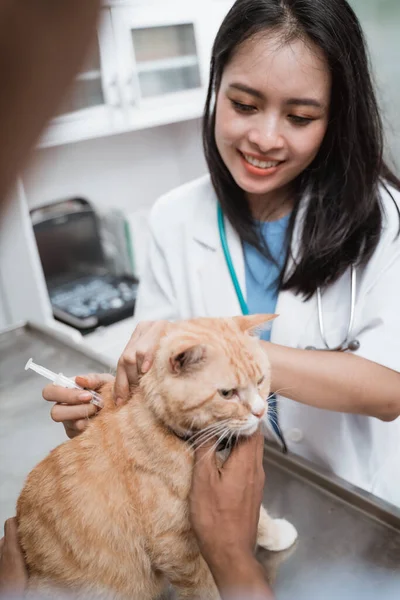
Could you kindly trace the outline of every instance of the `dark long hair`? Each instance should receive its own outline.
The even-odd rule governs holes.
[[[212,182],[223,210],[243,242],[250,243],[270,258],[269,250],[264,244],[254,223],[244,191],[239,188],[223,162],[217,148],[215,138],[215,111],[214,102],[220,86],[223,71],[241,44],[260,32],[271,29],[282,34],[284,41],[298,37],[310,40],[323,51],[331,71],[332,81],[330,116],[326,134],[316,157],[308,168],[301,173],[294,183],[295,205],[287,234],[291,240],[300,200],[307,190],[309,201],[305,211],[299,253],[292,269],[284,276],[284,268],[278,287],[303,293],[307,299],[314,293],[317,287],[334,283],[351,264],[363,264],[370,258],[379,241],[382,225],[382,208],[378,184],[389,183],[400,190],[400,182],[383,161],[383,128],[371,78],[365,41],[358,19],[346,0],[237,0],[222,23],[213,46],[209,85],[203,121],[203,144]]]

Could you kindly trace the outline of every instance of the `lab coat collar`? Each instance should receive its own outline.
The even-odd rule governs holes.
[[[230,276],[222,249],[219,234],[217,214],[218,200],[210,180],[206,192],[202,197],[193,217],[193,229],[194,255],[203,303],[203,312],[205,316],[233,316],[242,313]],[[227,240],[241,289],[245,292],[245,271],[241,240],[227,219],[225,223]]]
[[[193,239],[201,245],[210,250],[216,251],[220,244],[217,222],[217,213],[218,199],[209,177],[207,189],[207,194],[200,201],[195,212],[193,222]]]
[[[204,198],[199,206],[194,217],[194,228],[193,239],[201,245],[211,250],[215,251],[219,249],[221,245],[219,234],[217,218],[217,211],[218,199],[210,179],[207,194],[207,198]],[[296,221],[292,238],[291,251],[291,257],[287,268],[290,269],[293,265],[293,261],[297,258],[303,221],[305,210],[310,200],[307,193],[301,201]],[[231,240],[234,250],[239,244],[241,248],[241,242],[238,236],[228,219],[225,219],[226,232],[228,244]],[[229,244],[231,254],[234,252]]]

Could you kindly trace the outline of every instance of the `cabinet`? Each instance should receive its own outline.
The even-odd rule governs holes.
[[[168,3],[151,0],[144,2],[131,0],[130,2],[113,2],[102,10],[97,39],[69,94],[45,133],[40,143],[41,147],[52,146],[200,117],[202,113],[208,79],[210,53],[215,34],[231,3],[209,0],[185,2],[181,0],[172,0]]]
[[[101,15],[97,36],[87,58],[70,91],[59,108],[57,114],[46,131],[40,143],[42,147],[61,144],[102,135],[106,135],[123,126],[120,105],[121,101],[118,86],[118,76],[114,48],[114,42],[110,9],[103,9]]]

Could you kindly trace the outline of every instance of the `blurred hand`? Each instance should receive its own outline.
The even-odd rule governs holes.
[[[54,421],[63,423],[66,433],[69,438],[73,438],[83,432],[86,428],[90,418],[96,415],[99,409],[94,405],[90,403],[91,397],[90,392],[64,388],[53,384],[49,384],[43,390],[42,395],[45,400],[55,403],[51,410],[51,416]],[[109,374],[90,374],[82,376],[78,376],[74,379],[78,385],[98,392],[104,384],[114,380],[113,376]]]
[[[161,321],[147,321],[139,323],[136,327],[118,363],[114,392],[117,406],[123,404],[130,396],[131,386],[137,385],[141,375],[145,374],[151,368],[154,358],[155,351],[161,338],[164,334],[168,325],[168,321],[163,320]]]
[[[16,517],[7,520],[4,526],[4,537],[0,541],[0,594],[4,595],[9,594],[23,594],[26,588],[28,577],[23,554],[18,541]]]

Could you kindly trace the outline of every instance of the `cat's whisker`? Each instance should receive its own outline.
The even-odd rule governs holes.
[[[198,439],[202,437],[202,436],[211,432],[218,432],[218,430],[222,427],[224,427],[229,423],[230,419],[225,419],[225,420],[214,423],[193,434],[189,439],[188,441],[191,442],[198,441]]]
[[[194,434],[189,438],[189,441],[197,441],[204,436],[206,436],[211,433],[215,433],[226,426],[226,423],[222,423],[218,424],[214,424],[213,427],[209,427]]]
[[[235,432],[232,431],[229,437],[227,444],[228,447],[230,447],[232,439],[235,437]],[[236,438],[235,442],[237,442],[237,435]]]
[[[193,434],[192,438],[193,437],[200,434],[212,429],[217,426],[227,422],[230,420],[228,419],[224,419],[226,420],[216,422],[211,424],[206,427],[203,428],[197,432]]]
[[[212,439],[210,438],[215,437],[220,434],[220,433],[224,428],[222,427],[205,433],[203,436],[199,436],[196,440],[194,440],[193,444],[197,444],[201,443],[207,439]]]
[[[271,409],[270,411],[269,409],[267,415],[269,419],[274,418],[278,418],[278,411],[275,409]]]
[[[207,457],[214,452],[215,452],[219,445],[222,440],[226,437],[226,432],[229,430],[227,430],[223,432],[218,439],[212,446],[209,451],[205,454],[203,458],[205,458]]]
[[[196,446],[196,448],[204,445],[214,438],[218,438],[218,440],[222,439],[228,435],[230,431],[224,424],[224,426],[215,431],[214,430],[211,434],[210,431],[207,436],[201,440],[200,445]]]
[[[218,446],[220,439],[223,439],[223,434],[222,437],[217,439],[212,445],[209,450],[209,452],[207,452],[205,456],[208,456],[210,452],[211,453],[214,452]],[[200,448],[205,445],[206,445],[207,442],[203,442],[198,448]]]
[[[276,426],[280,426],[279,425],[277,418],[272,417],[271,419],[270,417],[270,423]]]
[[[287,387],[281,388],[277,390],[273,393],[272,392],[271,396],[278,394],[278,395],[282,393],[281,392],[289,390],[292,390],[296,388],[293,386],[289,386],[291,387]]]
[[[203,445],[207,441],[218,435],[222,431],[226,430],[226,423],[216,426],[211,430],[204,432],[200,432],[204,435],[200,435],[193,440],[192,439],[194,436],[187,441],[193,446],[199,447],[199,444]]]
[[[199,433],[204,432],[215,427],[219,425],[226,424],[232,419],[228,418],[220,421],[218,421],[209,425],[201,430]]]

